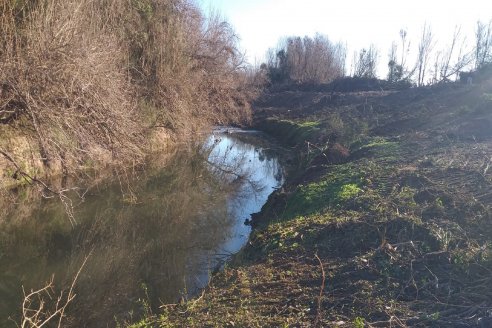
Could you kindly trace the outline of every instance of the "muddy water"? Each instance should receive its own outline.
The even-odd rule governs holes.
[[[252,213],[259,211],[270,193],[283,182],[282,169],[274,152],[260,135],[249,132],[216,131],[202,146],[176,150],[173,154],[152,158],[144,171],[125,175],[120,173],[88,189],[79,189],[78,194],[85,192],[83,199],[72,193],[76,223],[72,225],[68,219],[64,206],[59,200],[42,198],[37,191],[30,188],[19,188],[12,203],[5,203],[0,214],[0,327],[16,327],[15,322],[19,322],[23,291],[40,288],[53,278],[52,295],[57,295],[63,290],[67,290],[85,258],[90,254],[78,278],[75,288],[76,297],[67,310],[68,317],[65,326],[78,327],[111,327],[139,316],[143,311],[143,301],[149,303],[154,310],[164,303],[173,303],[198,291],[207,284],[211,272],[247,243],[250,227],[244,223]],[[54,304],[45,296],[47,309]],[[30,307],[37,308],[35,301]]]

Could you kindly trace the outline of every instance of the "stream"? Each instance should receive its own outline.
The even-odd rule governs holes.
[[[75,224],[70,222],[65,205],[58,199],[45,199],[35,187],[20,187],[12,191],[14,201],[0,203],[0,323],[0,327],[14,327],[21,322],[21,312],[24,293],[42,288],[52,280],[51,301],[47,298],[46,308],[53,307],[57,295],[66,294],[79,271],[74,290],[75,297],[66,310],[67,317],[63,327],[113,327],[120,323],[137,319],[144,312],[145,304],[158,314],[160,304],[174,303],[198,294],[208,283],[211,272],[220,267],[247,243],[251,229],[247,223],[251,214],[259,211],[271,193],[283,183],[283,170],[275,149],[261,133],[224,128],[215,130],[201,145],[177,147],[174,151],[153,155],[144,170],[124,174],[118,173],[85,187],[72,195]],[[40,304],[34,301],[30,308],[36,308]]]

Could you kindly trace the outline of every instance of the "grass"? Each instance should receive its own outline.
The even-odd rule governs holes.
[[[353,171],[351,167],[344,167],[342,166],[337,168],[332,172],[323,177],[318,181],[299,186],[289,199],[288,204],[282,217],[288,219],[301,215],[306,215],[319,212],[327,208],[335,206],[339,207],[363,192],[361,188],[362,182],[362,177]]]
[[[293,146],[302,144],[306,141],[313,141],[313,138],[318,135],[320,123],[315,121],[299,122],[288,120],[269,119],[262,123],[260,129],[261,129],[267,132],[273,132],[278,138],[283,140],[287,145]]]
[[[316,322],[321,326],[359,327],[370,326],[446,326],[475,325],[470,313],[477,318],[486,317],[487,313],[476,306],[487,297],[487,286],[490,282],[490,200],[484,199],[483,193],[492,190],[490,175],[483,176],[483,162],[477,152],[491,150],[490,140],[467,142],[449,140],[444,143],[435,133],[450,127],[447,120],[440,126],[425,126],[405,132],[398,130],[398,138],[382,132],[356,135],[351,141],[350,156],[346,162],[311,166],[308,162],[298,168],[281,191],[271,198],[254,221],[255,227],[248,246],[236,256],[230,265],[216,275],[202,298],[166,308],[166,318],[159,324],[196,327],[210,326],[281,327],[310,327]],[[260,123],[290,145],[296,145],[293,152],[306,152],[301,135],[317,141],[326,132],[319,123],[326,112],[319,111],[320,120],[311,112],[308,120],[284,118],[275,111],[276,117]],[[420,102],[406,104],[414,111],[424,110],[427,116],[434,112]],[[452,112],[464,104],[460,103],[446,110]],[[439,119],[451,117],[439,114]]]
[[[364,154],[365,157],[372,156],[382,157],[383,156],[389,157],[393,157],[397,156],[400,149],[400,146],[398,142],[389,140],[383,137],[374,137],[370,138],[366,138],[357,141],[353,143],[350,147],[354,153],[358,152]]]

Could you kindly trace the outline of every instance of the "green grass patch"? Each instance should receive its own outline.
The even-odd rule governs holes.
[[[320,126],[319,128],[320,123],[315,121],[297,122],[286,120],[268,119],[260,124],[259,129],[260,129],[276,137],[284,142],[288,145],[293,146],[304,143],[306,141],[314,141],[321,132]]]
[[[350,147],[352,153],[360,153],[364,154],[364,157],[376,157],[380,158],[395,157],[400,153],[401,147],[400,143],[396,141],[389,140],[385,138],[381,137],[376,137],[372,138],[359,140],[353,143]]]
[[[355,197],[362,192],[362,190],[357,184],[353,183],[349,184],[347,184],[343,185],[337,195],[337,198],[344,201],[347,200],[351,199]]]
[[[282,218],[287,219],[302,215],[307,215],[319,212],[327,208],[335,206],[341,206],[346,202],[356,197],[364,191],[361,189],[364,180],[360,174],[349,165],[338,167],[334,170],[318,181],[304,185],[300,185],[299,187],[290,198],[286,209]]]
[[[329,215],[320,215],[314,214],[307,216],[299,216],[294,220],[285,221],[272,223],[264,229],[257,232],[254,239],[256,245],[261,246],[253,251],[254,254],[248,254],[250,258],[268,255],[272,250],[291,251],[313,247],[313,236],[316,236],[320,227],[324,227],[330,222],[337,221],[337,219]]]

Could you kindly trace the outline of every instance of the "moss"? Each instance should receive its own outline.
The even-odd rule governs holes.
[[[298,126],[304,128],[315,128],[320,126],[320,122],[316,121],[304,121],[306,122],[297,123]]]

